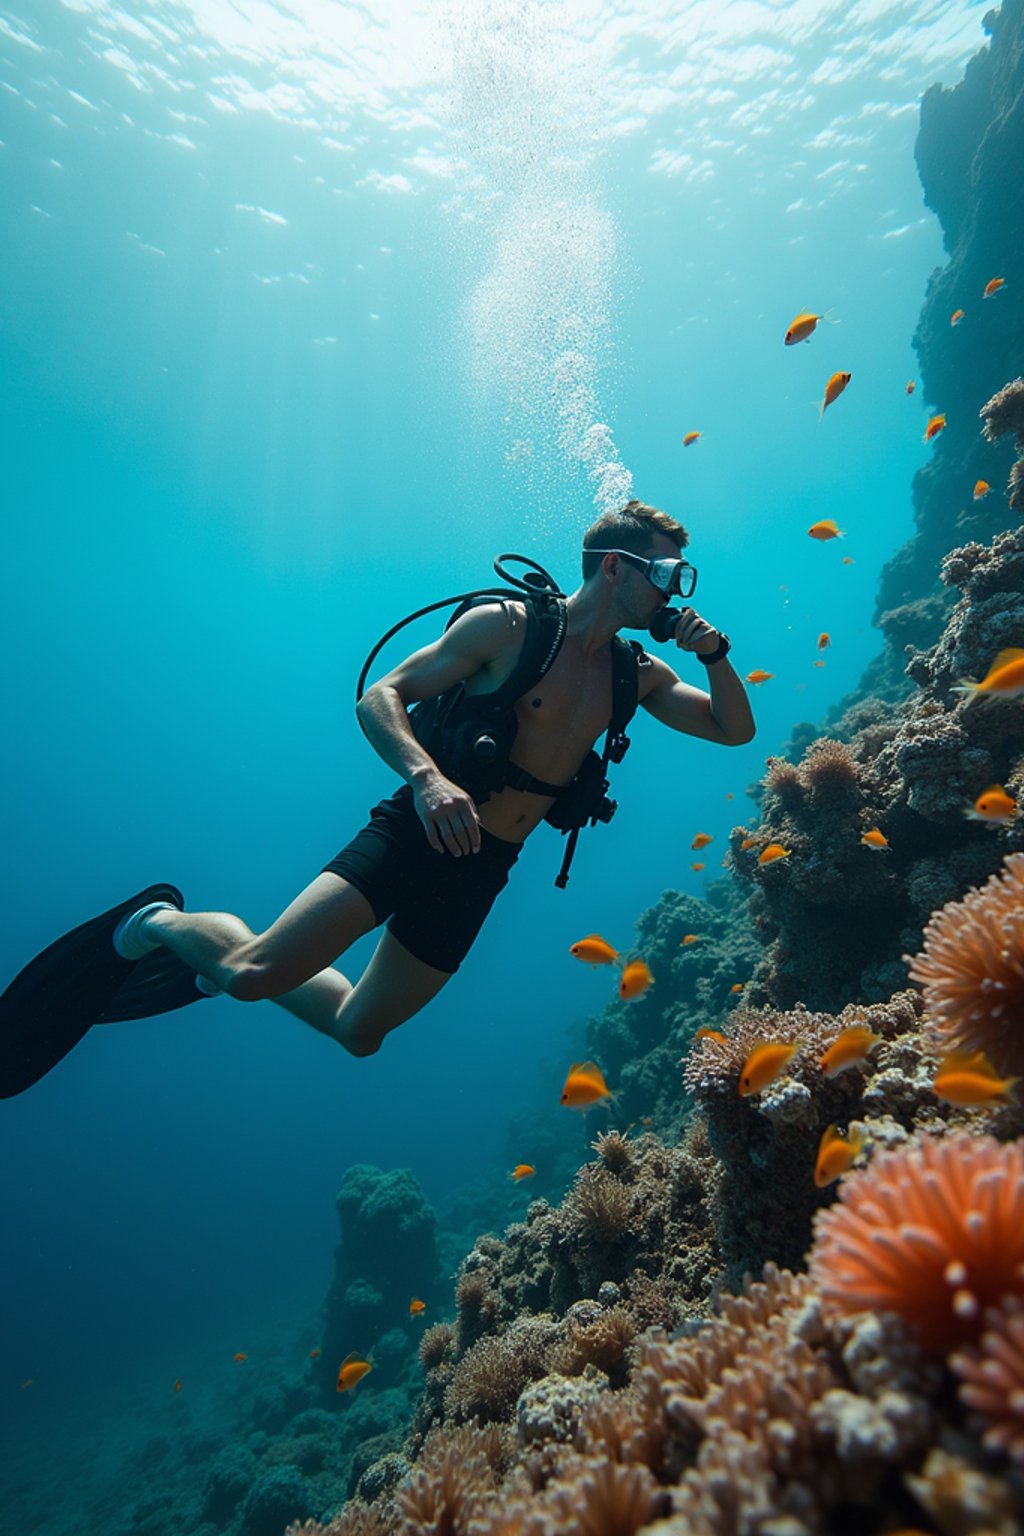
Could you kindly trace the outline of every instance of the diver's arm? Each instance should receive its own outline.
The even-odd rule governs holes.
[[[444,847],[454,854],[480,851],[479,820],[474,802],[465,790],[447,779],[415,737],[408,716],[408,705],[440,694],[498,660],[503,649],[522,635],[524,620],[518,603],[472,609],[448,629],[439,640],[415,653],[366,690],[356,707],[358,722],[377,754],[412,787],[417,812],[423,823],[429,843],[439,853]]]
[[[641,670],[642,685],[640,700],[644,708],[658,720],[672,729],[723,745],[741,745],[753,739],[756,728],[743,684],[726,656],[706,669],[711,695],[684,682],[658,657],[649,657],[650,665]]]

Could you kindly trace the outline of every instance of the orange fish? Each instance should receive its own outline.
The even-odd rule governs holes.
[[[750,1053],[741,1071],[739,1083],[740,1096],[749,1096],[760,1092],[774,1081],[798,1049],[797,1043],[771,1041],[757,1044]]]
[[[908,396],[913,395],[916,387],[914,380],[909,380],[906,386],[906,393]]]
[[[830,647],[831,643],[830,635],[826,631],[819,634],[817,646],[819,651]]]
[[[759,685],[771,679],[774,675],[762,669],[755,669],[746,675],[746,681],[753,685]]]
[[[688,447],[694,444],[701,436],[700,431],[690,431],[685,434],[682,443],[683,446]]]
[[[618,990],[620,999],[624,1001],[631,1000],[641,995],[653,982],[654,978],[645,961],[637,959],[626,965],[622,973]]]
[[[593,967],[614,962],[618,957],[617,952],[599,935],[595,933],[587,936],[571,946],[569,951],[572,956]]]
[[[826,664],[824,660],[817,660],[812,663],[815,668],[824,668]]]
[[[351,1353],[345,1357],[339,1368],[336,1388],[339,1393],[355,1388],[358,1384],[372,1369],[372,1362],[355,1353]]]
[[[998,277],[990,280],[985,286],[982,297],[987,298],[993,295],[1001,289],[1005,284],[1005,279]]]
[[[850,1169],[856,1159],[863,1151],[865,1143],[863,1135],[855,1130],[845,1139],[840,1134],[835,1124],[828,1126],[822,1136],[819,1146],[814,1175],[815,1184],[820,1188],[826,1187]]]
[[[1024,648],[1007,648],[999,653],[982,682],[976,683],[966,680],[955,686],[954,691],[965,693],[973,697],[982,694],[1003,698],[1016,698],[1024,695]]]
[[[874,827],[862,835],[860,841],[865,845],[873,849],[880,850],[884,850],[888,849],[889,845],[888,841],[879,828]]]
[[[844,536],[833,519],[824,519],[813,524],[807,531],[809,536],[819,541],[827,541],[833,538]]]
[[[735,994],[743,991],[746,983],[736,983],[731,985],[730,992]]]
[[[524,1163],[520,1163],[514,1168],[510,1176],[513,1181],[517,1183],[524,1179],[531,1177],[535,1174],[536,1170],[534,1166]]]
[[[409,1304],[409,1312],[410,1316],[417,1316],[423,1313],[426,1309],[426,1305],[419,1297],[413,1297]]]
[[[702,1027],[695,1033],[694,1040],[695,1042],[703,1038],[710,1039],[719,1044],[723,1044],[727,1043],[727,1037],[723,1032],[710,1028]]]
[[[756,839],[753,837],[746,837],[741,840],[739,846],[741,851],[746,851],[755,845]]]
[[[182,1389],[182,1383],[180,1379],[174,1381],[173,1389],[175,1393],[179,1393]]]
[[[964,313],[963,309],[956,309],[950,317],[950,324],[953,328],[960,323],[964,317]]]
[[[842,559],[842,563],[845,565],[851,565],[855,562],[853,558],[845,555]]]
[[[240,1363],[246,1361],[248,1358],[248,1354],[241,1352],[236,1352],[232,1358],[234,1363]]]
[[[943,414],[937,414],[930,418],[925,431],[924,440],[927,443],[934,439],[937,435],[943,431],[946,425],[946,416]]]
[[[793,850],[787,850],[780,843],[772,842],[758,855],[758,864],[765,865],[789,856]]]
[[[593,1061],[574,1063],[570,1068],[562,1092],[560,1101],[562,1105],[585,1113],[596,1104],[612,1097],[601,1070]]]
[[[991,488],[988,482],[983,479],[976,480],[973,492],[973,500],[977,502],[986,497],[990,492]]]
[[[815,329],[818,321],[830,319],[828,314],[815,314],[807,312],[801,312],[794,319],[785,333],[785,345],[790,346],[809,340]]]
[[[321,1349],[318,1346],[309,1352],[308,1358],[313,1359],[319,1358],[321,1354]]]
[[[998,824],[1006,823],[1016,818],[1019,813],[1018,804],[999,784],[991,786],[980,795],[972,807],[966,810],[965,814],[969,819]]]
[[[847,1026],[829,1046],[819,1061],[819,1067],[825,1076],[831,1078],[864,1060],[870,1051],[881,1042],[882,1037],[863,1025]]]
[[[680,942],[681,946],[693,944],[698,941],[699,935],[691,933],[685,935]]]
[[[998,1100],[1004,1103],[1013,1103],[1012,1092],[1020,1077],[1000,1078],[983,1052],[953,1051],[941,1063],[932,1084],[937,1096],[956,1105],[969,1107],[982,1106]]]
[[[691,864],[691,870],[695,872],[699,872],[703,871],[705,867],[705,863],[701,862],[695,862]]]
[[[725,798],[730,801],[734,799],[734,792],[727,792]]]
[[[697,833],[691,845],[691,849],[696,850],[702,849],[713,841],[713,836],[705,833]]]
[[[850,372],[836,372],[829,379],[826,385],[824,397],[820,406],[819,419],[823,418],[826,408],[836,400],[848,386],[852,376]]]

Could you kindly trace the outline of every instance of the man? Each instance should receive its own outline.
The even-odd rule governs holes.
[[[406,783],[371,813],[371,821],[264,933],[255,934],[235,915],[179,911],[174,888],[153,888],[172,898],[114,910],[81,929],[95,948],[97,923],[108,922],[103,952],[126,970],[161,946],[198,975],[201,990],[226,992],[240,1001],[271,999],[357,1056],[374,1054],[387,1034],[424,1008],[458,969],[527,838],[555,802],[556,794],[505,786],[478,805],[467,790],[444,773],[413,732],[408,707],[462,684],[468,697],[489,694],[512,676],[528,626],[527,605],[512,599],[470,608],[436,641],[406,659],[363,694],[358,719],[374,750]],[[565,636],[547,672],[515,701],[515,769],[552,791],[572,781],[612,716],[612,643],[619,630],[646,630],[669,599],[651,573],[693,571],[679,557],[689,538],[684,528],[664,513],[633,500],[623,510],[602,516],[584,535],[583,584],[565,601]],[[743,685],[727,660],[728,639],[686,607],[672,635],[677,647],[707,661],[710,695],[683,682],[661,659],[644,655],[636,670],[638,703],[671,729],[730,747],[751,741],[755,727]],[[390,918],[365,972],[354,984],[332,966],[351,944]],[[132,1016],[98,1010],[51,1056],[57,1060],[96,1019]],[[14,1093],[50,1066],[34,1061],[3,1090]],[[0,1012],[23,978],[32,978],[30,966],[0,1000]]]

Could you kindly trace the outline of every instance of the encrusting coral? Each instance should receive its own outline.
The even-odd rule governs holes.
[[[908,957],[911,978],[922,986],[929,1030],[926,1042],[936,1051],[984,1051],[999,1072],[1024,1075],[1024,852],[1006,858],[1003,869],[980,888],[933,914],[924,930],[922,952]]]
[[[1010,433],[1015,435],[1018,458],[1011,469],[1008,490],[1009,505],[1016,510],[1024,509],[1024,378],[1017,378],[1006,385],[981,408],[980,415],[985,423],[983,435],[991,443]]]

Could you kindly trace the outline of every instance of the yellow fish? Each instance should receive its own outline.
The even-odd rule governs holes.
[[[785,345],[790,346],[809,340],[815,329],[818,322],[822,320],[829,320],[829,313],[815,314],[808,312],[800,312],[792,321],[785,334]]]
[[[826,409],[839,397],[849,384],[852,376],[850,372],[835,372],[829,379],[826,385],[824,397],[820,406],[819,419],[823,418]]]
[[[774,1081],[798,1049],[797,1043],[781,1042],[762,1042],[753,1048],[741,1070],[739,1085],[740,1096],[749,1096],[760,1092]]]
[[[758,859],[759,864],[764,865],[768,864],[791,855],[792,850],[787,850],[780,843],[772,842],[759,854]]]
[[[587,936],[570,947],[570,954],[584,963],[594,966],[612,963],[618,958],[617,952],[599,935],[595,933]]]
[[[838,537],[844,537],[842,531],[838,529],[837,523],[832,519],[822,519],[815,523],[807,530],[809,536],[819,541],[825,541]]]
[[[681,445],[688,447],[694,444],[701,436],[700,431],[690,431],[685,434]]]
[[[864,1137],[856,1129],[845,1139],[840,1134],[835,1124],[827,1126],[819,1144],[814,1175],[815,1184],[820,1188],[824,1188],[848,1171],[865,1146]]]
[[[964,814],[970,819],[999,824],[1006,823],[1014,819],[1019,813],[1017,802],[997,783],[986,789]]]
[[[881,1042],[882,1037],[863,1025],[853,1025],[845,1028],[829,1046],[819,1061],[819,1067],[826,1077],[833,1077],[864,1060],[870,1051]]]
[[[937,1096],[953,1104],[970,1107],[987,1105],[998,1100],[1004,1103],[1013,1103],[1012,1092],[1020,1077],[1000,1078],[983,1052],[953,1051],[941,1063],[932,1084]]]
[[[696,835],[691,845],[691,849],[698,850],[702,849],[713,841],[713,836],[702,832]]]
[[[953,691],[966,693],[972,697],[982,694],[1004,698],[1017,698],[1024,695],[1024,648],[1007,648],[999,653],[982,682],[977,684],[965,679]]]
[[[626,965],[622,973],[618,990],[620,999],[624,1001],[632,1000],[642,994],[653,982],[654,978],[645,961],[637,959]]]
[[[337,1392],[343,1392],[354,1388],[372,1370],[372,1362],[355,1353],[351,1353],[344,1358],[339,1368],[336,1387]]]
[[[771,679],[774,675],[762,669],[755,669],[747,674],[745,680],[752,685],[759,685]]]
[[[860,841],[865,845],[873,849],[884,850],[889,847],[888,841],[879,828],[874,827],[862,835]]]
[[[534,1166],[529,1164],[521,1163],[514,1168],[510,1176],[514,1182],[519,1182],[524,1179],[531,1177],[535,1174],[536,1170]]]
[[[560,1100],[562,1105],[578,1110],[585,1114],[594,1105],[611,1097],[602,1071],[593,1061],[575,1063],[570,1066]]]

